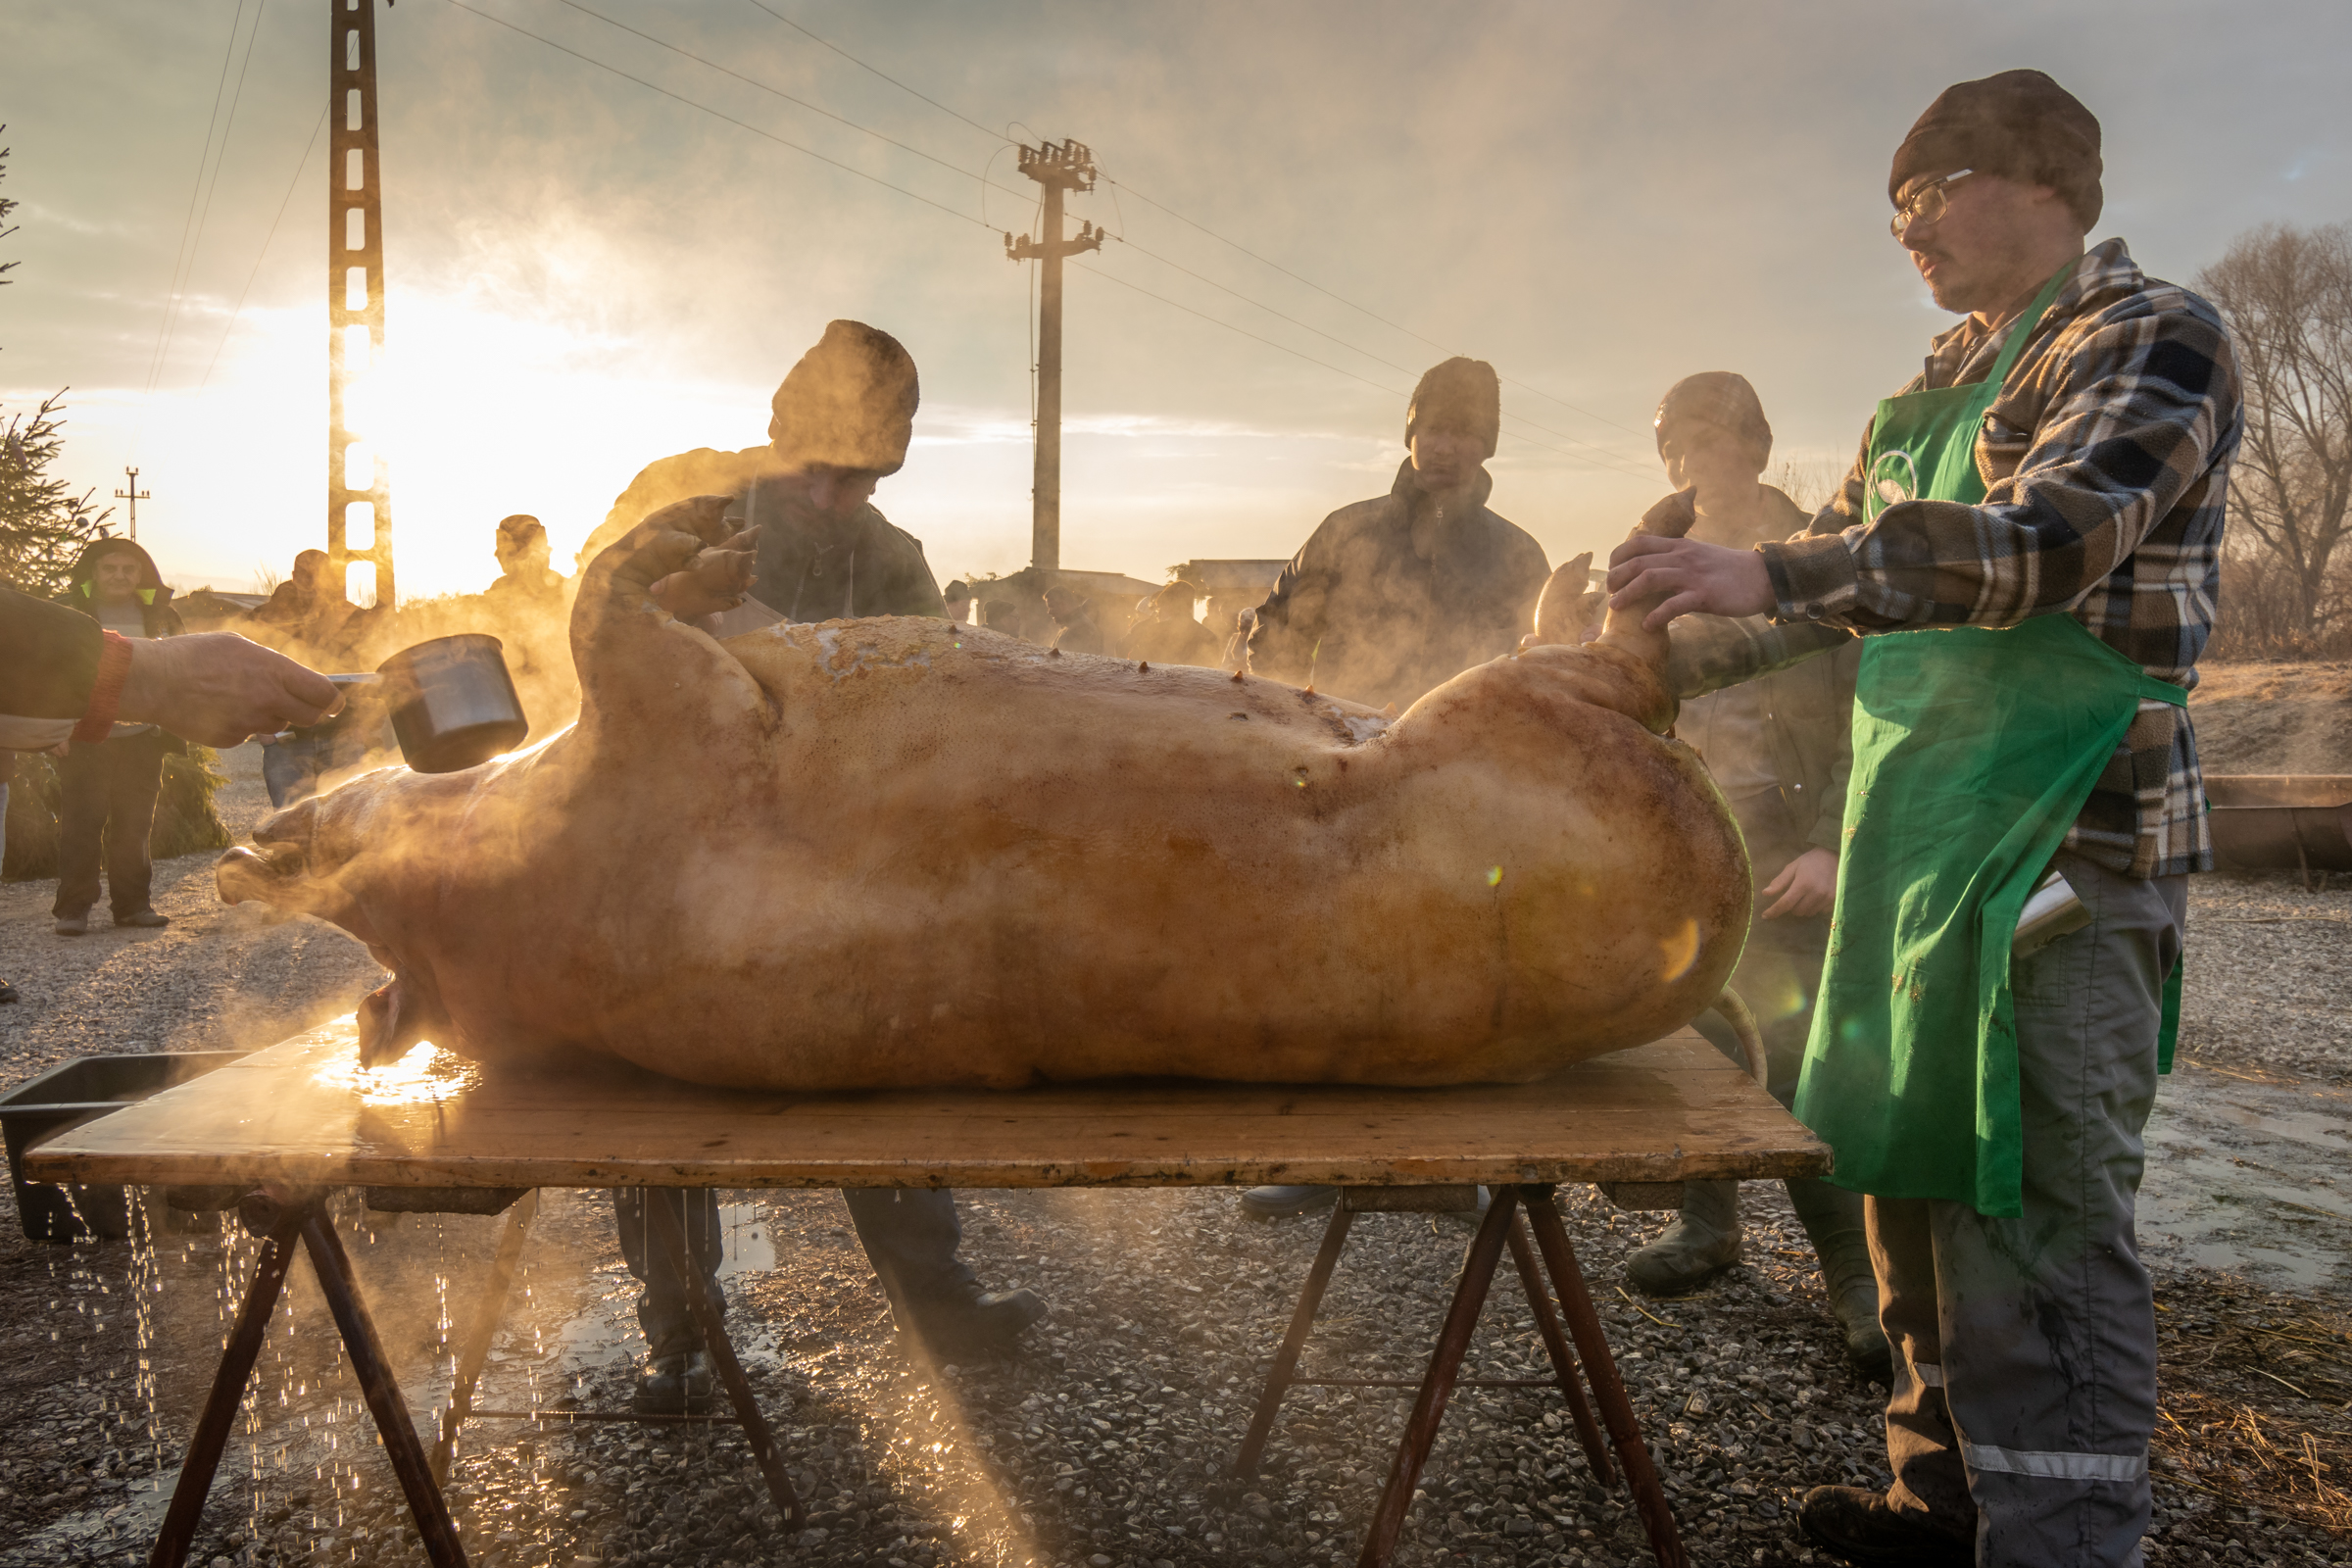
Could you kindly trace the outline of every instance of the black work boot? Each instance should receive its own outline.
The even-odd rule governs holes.
[[[1864,1223],[1864,1198],[1820,1179],[1797,1179],[1787,1182],[1789,1198],[1820,1260],[1825,1289],[1842,1331],[1848,1358],[1857,1370],[1877,1382],[1891,1385],[1891,1350],[1879,1319],[1879,1288],[1870,1260]]]
[[[1796,1513],[1806,1535],[1817,1544],[1849,1564],[1894,1568],[1967,1568],[1975,1561],[1974,1523],[1962,1530],[1945,1526],[1923,1512],[1896,1512],[1882,1494],[1849,1487],[1816,1487],[1805,1494]]]
[[[696,1348],[656,1355],[650,1353],[636,1380],[632,1403],[640,1414],[705,1414],[710,1409],[716,1380],[714,1360],[707,1349]]]
[[[1627,1278],[1639,1290],[1651,1297],[1686,1296],[1740,1257],[1740,1232],[1738,1219],[1738,1183],[1734,1181],[1694,1181],[1686,1183],[1684,1202],[1677,1220],[1656,1240],[1635,1251],[1627,1261]]]
[[[996,1293],[975,1292],[968,1296],[918,1298],[893,1304],[901,1331],[919,1343],[932,1357],[949,1361],[971,1359],[1008,1349],[1024,1329],[1048,1316],[1049,1308],[1034,1292],[1024,1289]]]

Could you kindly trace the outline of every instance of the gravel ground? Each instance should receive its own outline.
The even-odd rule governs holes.
[[[1224,1476],[1319,1234],[1320,1221],[1251,1224],[1227,1193],[1051,1191],[966,1194],[967,1254],[991,1286],[1033,1285],[1055,1308],[1013,1358],[961,1368],[908,1361],[834,1194],[732,1194],[729,1294],[738,1340],[816,1528],[785,1537],[738,1437],[709,1430],[485,1422],[470,1430],[450,1488],[474,1563],[502,1568],[591,1563],[1085,1564],[1089,1568],[1350,1562],[1410,1398],[1402,1390],[1312,1389],[1293,1393],[1258,1479]],[[253,1247],[233,1230],[167,1231],[153,1248],[24,1244],[0,1213],[0,1563],[142,1561]],[[1875,1391],[1844,1368],[1801,1234],[1777,1188],[1749,1188],[1747,1259],[1693,1298],[1646,1303],[1619,1292],[1623,1256],[1658,1224],[1564,1192],[1569,1224],[1695,1562],[1813,1563],[1790,1519],[1794,1497],[1820,1482],[1884,1483]],[[2158,1255],[2164,1345],[2153,1563],[2352,1563],[2352,1326],[2339,1286],[2279,1290]],[[0,886],[0,964],[29,999],[0,1012],[0,1078],[15,1083],[69,1054],[264,1043],[349,1006],[374,967],[339,933],[213,906],[206,857],[164,867],[157,905],[181,919],[167,931],[57,940],[46,932],[47,887]],[[299,1270],[199,1539],[197,1563],[414,1563],[422,1559],[306,1271]],[[2184,1071],[2168,1094],[2246,1078],[2280,1096],[2346,1082],[2341,934],[2352,893],[2303,894],[2287,879],[2197,881]],[[1398,1558],[1406,1564],[1632,1564],[1649,1559],[1623,1494],[1594,1488],[1557,1399],[1538,1390],[1463,1390],[1450,1408]],[[483,1397],[501,1407],[620,1407],[637,1344],[607,1204],[601,1194],[547,1193]],[[1336,1375],[1412,1375],[1433,1334],[1470,1230],[1454,1220],[1386,1214],[1360,1219],[1309,1348],[1308,1367]],[[346,1209],[356,1265],[416,1409],[445,1396],[448,1358],[504,1220],[369,1216]],[[1491,1298],[1470,1361],[1481,1376],[1534,1376],[1544,1360],[1507,1269]],[[230,754],[232,826],[259,812],[251,751]]]

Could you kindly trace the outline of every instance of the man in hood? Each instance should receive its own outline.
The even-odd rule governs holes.
[[[104,740],[72,743],[57,766],[62,790],[59,888],[53,907],[54,929],[60,936],[79,936],[87,932],[89,911],[99,896],[101,858],[116,926],[160,927],[170,922],[151,906],[152,867],[148,846],[166,751],[184,752],[186,744],[151,723],[115,722]],[[134,642],[176,636],[185,630],[151,557],[132,540],[107,537],[88,546],[74,564],[62,602],[98,622],[105,631]]]
[[[1455,356],[1425,372],[1408,405],[1404,438],[1408,452],[1389,494],[1331,513],[1282,572],[1248,633],[1247,650],[1252,671],[1374,707],[1405,708],[1464,669],[1509,654],[1529,627],[1549,570],[1541,544],[1486,505],[1494,484],[1484,466],[1494,454],[1499,430],[1499,382],[1490,364]],[[1269,1185],[1245,1194],[1244,1210],[1260,1218],[1304,1213],[1330,1205],[1336,1188]]]

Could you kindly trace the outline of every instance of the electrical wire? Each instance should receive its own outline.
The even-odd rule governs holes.
[[[541,43],[578,60],[654,91],[684,105],[789,148],[798,151],[900,194],[918,201],[965,221],[996,231],[983,218],[976,218],[872,174],[768,131],[725,114],[700,102],[642,78],[581,52],[570,48],[506,20],[476,9],[461,0],[447,0],[455,8],[495,24],[520,35]],[[814,111],[841,123],[909,152],[960,174],[978,179],[985,189],[990,188],[997,189],[1010,195],[1024,195],[1019,191],[997,185],[987,179],[985,170],[977,175],[927,153],[852,122],[842,117],[808,104],[804,100],[708,60],[651,35],[603,16],[576,0],[558,0],[563,4],[631,34],[683,57],[701,64],[760,90]],[[1269,306],[1171,260],[1122,238],[1122,243],[1151,259],[1210,286],[1283,320],[1334,343],[1342,348],[1370,360],[1377,364],[1410,377],[1415,373],[1408,368],[1396,365],[1333,334],[1321,330],[1273,307]],[[1094,275],[1106,278],[1122,287],[1155,300],[1267,346],[1273,347],[1312,364],[1394,395],[1398,395],[1396,389],[1295,349],[1257,333],[1251,332],[1231,322],[1185,305],[1103,270],[1090,268],[1081,270],[1090,271]],[[1607,451],[1580,438],[1550,429],[1517,415],[1511,415],[1506,417],[1563,440],[1575,442],[1590,449],[1590,454],[1570,451],[1533,438],[1517,431],[1511,431],[1515,438],[1542,449],[1549,451],[1594,467],[1646,477],[1646,470],[1637,470],[1625,466]],[[889,77],[828,43],[825,46],[885,80],[919,97],[925,96]],[[1034,424],[1036,395],[1034,386],[1035,370],[1033,345],[1032,360],[1032,421]],[[769,14],[806,34],[807,29],[773,12]],[[811,38],[820,43],[826,42],[812,33],[808,33]],[[757,6],[760,0],[750,0]],[[977,122],[965,122],[976,126]],[[1152,202],[1152,206],[1159,207],[1159,203]],[[768,10],[763,6],[759,6],[762,11]],[[927,97],[924,102],[932,102]],[[1211,232],[1203,228],[1201,232]],[[1328,289],[1319,291],[1329,293]]]
[[[239,0],[223,59],[191,190],[191,196],[174,261],[173,269],[155,346],[151,355],[146,390],[152,394],[159,374],[165,344],[180,289],[189,238],[194,228],[196,211],[203,192],[205,168],[210,161],[214,129],[219,120],[221,100],[226,90],[229,66],[234,54],[236,35],[242,24],[244,2]]]
[[[244,306],[296,189],[331,109],[321,110],[279,207],[230,317],[223,328],[214,354],[198,386],[200,392],[208,385],[222,351],[240,318]]]
[[[989,228],[981,220],[796,142],[740,120],[557,42],[542,35],[458,0],[447,0],[454,8],[544,45],[725,122],[931,207],[964,222]]]
[[[1247,257],[1388,327],[1451,356],[1458,351],[1353,301],[1237,242],[1106,174],[1102,181],[1113,187],[1114,208],[1121,189],[1152,207]],[[879,70],[759,0],[748,0],[754,7],[852,64],[981,133],[1005,139],[1002,134]],[[1498,376],[1504,382],[1600,423],[1646,440],[1653,432],[1632,428],[1513,377]]]
[[[984,134],[1003,140],[1009,138],[945,105],[857,58],[759,0],[748,0],[754,7],[862,70]]]
[[[212,174],[196,223],[194,238],[189,249],[187,281],[192,286],[195,264],[209,220],[210,211],[217,193],[241,98],[243,84],[249,72],[251,58],[268,0],[257,0],[253,24],[247,34],[246,46],[222,129],[220,149],[214,160]],[[175,303],[156,374],[159,382],[164,365],[168,364],[172,341],[190,290],[184,288]]]

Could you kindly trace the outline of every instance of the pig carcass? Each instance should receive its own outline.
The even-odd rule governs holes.
[[[677,527],[671,508],[603,554],[588,570],[571,627],[584,703],[577,725],[541,745],[458,774],[378,770],[277,813],[219,867],[220,893],[324,917],[366,942],[392,978],[360,1008],[364,1057],[385,1061],[424,1039],[484,1062],[559,1064],[606,1054],[703,1084],[797,1090],[1028,1083],[1124,1076],[1407,1085],[1526,1080],[1679,1027],[1713,1001],[1738,958],[1750,911],[1750,873],[1735,822],[1691,750],[1667,736],[1676,706],[1659,678],[1665,640],[1616,616],[1596,644],[1537,646],[1460,674],[1396,717],[1255,676],[1060,653],[943,619],[886,617],[771,627],[719,642],[658,608],[651,586],[722,544]],[[1562,570],[1539,622],[1559,631],[1584,586],[1582,562]]]

